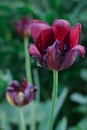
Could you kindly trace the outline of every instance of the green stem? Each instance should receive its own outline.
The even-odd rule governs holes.
[[[24,108],[20,107],[20,130],[26,130],[25,124],[24,120],[23,109]]]
[[[28,51],[28,37],[24,37],[24,43],[25,57],[25,61],[26,75],[28,83],[31,83],[32,85],[32,81],[31,70],[30,57]]]
[[[55,107],[57,97],[58,89],[58,71],[55,71],[54,69],[53,74],[53,87],[52,100],[52,104],[50,117],[49,130],[53,130],[53,126],[54,120],[53,121]]]
[[[38,71],[39,70],[35,69],[33,70],[34,82],[36,87],[37,85],[38,89],[38,90],[36,94],[36,101],[39,102],[40,102],[40,85],[39,78]]]
[[[27,80],[29,84],[32,84],[32,79],[31,70],[30,57],[28,51],[28,46],[29,40],[28,42],[28,37],[24,37],[24,43],[25,57],[25,62],[26,74]],[[35,105],[33,100],[30,104],[30,119],[31,121],[30,126],[30,130],[35,130]]]

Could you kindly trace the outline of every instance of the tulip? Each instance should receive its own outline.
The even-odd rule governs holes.
[[[28,53],[28,48],[27,50],[28,47],[29,39],[31,35],[30,26],[30,19],[28,19],[24,17],[25,18],[21,18],[23,19],[19,21],[16,21],[14,25],[15,25],[16,29],[20,35],[21,35],[24,40],[24,45],[25,59],[25,66],[26,74],[27,82],[31,84],[32,84],[32,79],[31,70],[30,57]],[[33,101],[30,105],[30,115],[29,115],[31,119],[30,129],[33,130],[35,130],[36,121],[35,120],[35,106]],[[19,98],[20,96],[21,95],[23,94],[19,94]],[[34,93],[33,91],[32,94]]]
[[[16,29],[21,36],[26,37],[30,37],[31,36],[30,27],[29,28],[30,23],[30,19],[28,19],[25,17],[23,17],[22,20],[18,21],[15,21],[14,24]]]
[[[9,86],[7,88],[6,96],[9,103],[16,106],[23,106],[27,104],[33,100],[35,93],[37,89],[36,87],[35,87],[31,84],[27,84],[26,80],[24,78],[21,85],[20,85],[18,81],[15,80],[11,82]]]
[[[58,71],[69,68],[74,62],[77,56],[77,54],[80,54],[83,58],[85,54],[85,49],[82,45],[78,44],[80,43],[81,31],[81,25],[82,24],[78,23],[71,28],[69,22],[65,20],[60,20],[56,19],[53,23],[52,26],[50,26],[45,22],[38,20],[33,20],[30,22],[30,26],[31,34],[34,40],[34,44],[30,44],[28,49],[30,56],[37,59],[40,65],[46,67],[51,70],[58,70]]]

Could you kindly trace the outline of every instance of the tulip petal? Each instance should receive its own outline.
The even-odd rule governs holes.
[[[60,40],[58,41],[62,41],[65,37],[67,33],[70,29],[70,23],[68,21],[60,19],[61,20],[56,19],[53,23],[52,27],[55,35],[55,39]]]
[[[81,24],[79,23],[77,24],[73,27],[72,27],[70,31],[67,35],[64,41],[64,43],[68,44],[69,47],[68,50],[72,49],[74,46],[78,45],[79,41],[80,42],[81,28]]]
[[[34,44],[30,44],[28,49],[29,53],[32,58],[36,58],[37,60],[38,67],[39,66],[44,66],[45,68],[44,60],[36,46]]]
[[[30,84],[28,84],[25,90],[24,95],[24,104],[28,104],[26,103],[29,102],[33,100],[35,93],[36,90],[37,92],[37,88],[34,86]]]
[[[18,91],[20,90],[19,86],[20,86],[18,82],[19,81],[13,80],[10,84],[8,88],[7,87],[7,91],[12,92],[15,90]]]
[[[30,29],[29,24],[30,26],[30,19],[28,19],[25,17],[23,17],[22,20],[18,21],[15,21],[14,24],[16,29],[21,36],[29,36],[30,37],[31,36]]]
[[[81,57],[83,57],[84,59],[85,53],[85,47],[81,45],[78,45],[73,48],[72,49],[73,51],[77,51],[77,53],[79,53]]]
[[[51,46],[54,42],[54,34],[52,28],[46,23],[42,21],[35,20],[31,22],[30,27],[32,36],[34,40],[36,46],[42,55],[44,55],[45,51],[50,44]]]
[[[39,51],[35,45],[34,44],[30,44],[28,48],[29,53],[31,57],[36,58],[40,58],[41,56],[40,52]]]
[[[27,104],[31,101],[33,100],[35,92],[36,92],[37,88],[38,87],[33,86],[32,84],[28,84],[26,81],[26,79],[23,79],[21,85],[20,85],[18,81],[15,80],[11,82],[12,83],[8,86],[6,94],[7,99],[10,104],[18,106],[23,106]]]
[[[30,23],[30,27],[32,36],[35,42],[41,32],[45,29],[49,29],[50,27],[48,24],[42,21],[38,20],[32,20]]]
[[[51,69],[51,70],[55,69],[53,70],[58,70],[62,60],[61,51],[60,53],[59,46],[60,43],[57,39],[54,44],[49,47],[48,46],[47,53],[44,57],[46,64],[47,68]]]
[[[25,78],[22,79],[22,85],[21,83],[22,87],[22,91],[24,92],[26,88],[27,84],[27,82]]]
[[[83,56],[84,58],[85,52],[85,48],[83,46],[79,45],[78,45],[73,48],[67,53],[66,54],[63,61],[62,62],[62,63],[59,69],[60,70],[66,69],[70,67],[74,62],[77,56],[77,54],[80,54],[82,58]]]
[[[20,22],[18,21],[17,20],[14,24],[17,30],[20,35],[23,35],[22,26]]]
[[[18,100],[18,93],[14,91],[13,94],[14,95],[10,95],[13,97],[10,98],[13,98],[14,104],[17,106],[22,106],[23,102],[20,102],[19,98]]]
[[[6,97],[8,101],[11,105],[15,105],[15,104],[12,97],[14,95],[12,95],[8,93],[10,92],[6,93]]]

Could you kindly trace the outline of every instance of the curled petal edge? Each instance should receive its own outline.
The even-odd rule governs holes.
[[[80,54],[82,58],[83,57],[85,56],[85,48],[83,46],[79,45],[76,46],[69,51],[64,58],[61,65],[59,69],[59,71],[65,69],[69,68],[74,62],[77,56],[77,54]]]
[[[85,53],[85,47],[82,46],[82,45],[79,45],[75,46],[73,49],[72,47],[72,51],[77,51],[77,53],[79,53],[81,57],[83,57],[84,59]]]

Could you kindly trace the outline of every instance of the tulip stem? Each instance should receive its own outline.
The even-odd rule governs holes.
[[[53,121],[54,117],[54,113],[56,102],[58,90],[58,71],[55,71],[54,69],[53,74],[53,87],[52,100],[52,104],[50,117],[49,130],[53,130],[53,126],[54,120]]]
[[[24,108],[20,107],[20,130],[26,130],[26,128],[24,120],[23,109]]]
[[[25,61],[26,75],[28,83],[31,83],[32,85],[32,81],[31,70],[30,57],[28,51],[28,40],[29,42],[28,37],[24,37],[24,43],[25,57]]]
[[[29,84],[32,84],[32,79],[31,70],[30,57],[28,51],[28,44],[29,42],[28,37],[24,37],[24,43],[25,57],[25,62],[26,74],[27,80]],[[30,102],[30,119],[31,121],[30,126],[30,130],[35,130],[35,105],[33,100],[31,104]]]
[[[36,95],[36,101],[39,102],[40,102],[40,88],[39,77],[37,69],[34,69],[33,72],[34,80],[35,86],[38,86],[38,91]]]

